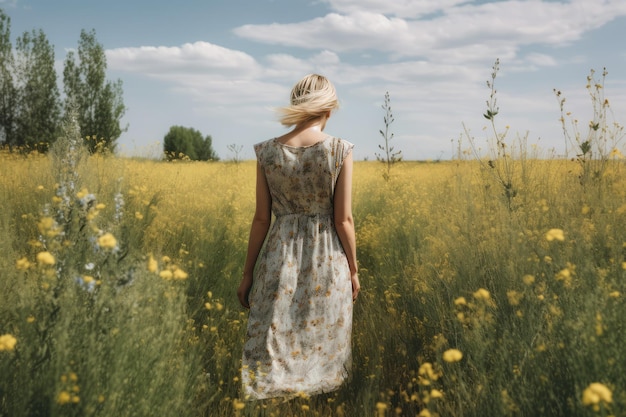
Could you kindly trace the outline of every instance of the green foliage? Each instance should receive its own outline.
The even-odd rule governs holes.
[[[601,383],[613,392],[612,402],[595,404],[606,415],[623,415],[626,408],[623,337],[626,260],[623,247],[626,232],[617,225],[626,223],[624,173],[616,165],[608,168],[614,180],[585,193],[571,172],[575,161],[528,160],[529,174],[516,180],[525,191],[526,202],[511,213],[499,200],[501,189],[490,185],[477,161],[429,164],[405,163],[395,168],[393,182],[379,176],[379,162],[355,163],[354,210],[363,291],[355,305],[353,332],[353,379],[337,392],[309,398],[240,404],[240,361],[247,314],[238,307],[235,294],[245,254],[250,215],[254,212],[254,163],[180,164],[87,156],[83,150],[84,160],[77,165],[80,177],[59,177],[49,158],[4,158],[0,164],[0,200],[5,202],[0,217],[0,335],[11,334],[18,340],[14,351],[0,351],[0,415],[95,416],[139,415],[220,416],[264,416],[342,415],[348,417],[417,415],[425,409],[443,416],[594,416],[593,405],[583,404],[583,392],[593,383]],[[65,273],[35,262],[42,243],[66,240],[49,236],[40,209],[65,195],[74,206],[71,222],[56,221],[77,243],[54,253]],[[93,225],[116,236],[119,250],[92,250]],[[190,275],[185,281],[165,280],[147,268],[153,252],[160,272],[172,271],[167,265],[178,264]],[[91,207],[106,204],[92,221],[83,213],[81,189],[98,190]],[[78,179],[76,194],[59,192],[53,184]],[[463,353],[460,362],[446,362],[442,354],[452,347]],[[58,403],[62,392],[81,398],[78,403]],[[128,183],[117,188],[121,165]],[[214,185],[209,196],[202,192],[209,178]],[[118,217],[117,191],[125,202]],[[90,290],[89,275],[101,280]],[[94,263],[92,274],[83,268],[87,261]],[[165,262],[157,253],[173,255]],[[33,265],[25,269],[23,257]],[[50,290],[61,283],[58,293]]]
[[[376,155],[377,160],[386,164],[386,172],[382,175],[387,182],[390,178],[390,173],[392,165],[402,160],[401,151],[394,151],[394,147],[389,144],[395,134],[390,132],[390,126],[395,120],[393,116],[390,101],[389,91],[385,93],[384,102],[382,108],[385,112],[384,119],[385,129],[379,131],[379,132],[383,139],[384,143],[383,145],[378,145],[380,150],[384,153]]]
[[[219,157],[212,147],[212,139],[210,135],[203,137],[201,133],[196,129],[180,126],[172,126],[164,138],[164,142],[163,149],[165,156],[168,160],[182,159],[206,161],[209,160],[219,160]]]
[[[0,144],[10,144],[14,142],[15,119],[16,105],[16,94],[12,72],[13,64],[14,60],[11,41],[10,40],[10,18],[0,8]]]
[[[17,112],[15,117],[16,127],[15,136],[11,145],[30,150],[45,152],[50,144],[56,140],[59,133],[59,124],[61,112],[61,105],[54,64],[54,51],[42,30],[34,31],[30,33],[26,32],[16,41],[16,63],[15,67],[17,96]]]
[[[96,39],[95,29],[89,32],[82,30],[80,36],[77,52],[71,51],[67,53],[63,74],[64,90],[68,99],[72,99],[78,106],[78,121],[82,138],[86,138],[87,146],[92,153],[102,149],[114,151],[117,140],[127,127],[121,127],[121,118],[125,115],[126,108],[123,102],[123,93],[121,79],[114,82],[106,81],[106,58],[103,46]],[[66,104],[66,111],[68,106],[69,100]]]

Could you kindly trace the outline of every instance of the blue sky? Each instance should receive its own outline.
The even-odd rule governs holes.
[[[481,149],[487,147],[486,121],[482,116],[490,92],[485,85],[496,57],[500,59],[500,70],[496,83],[500,113],[496,119],[500,130],[510,125],[509,138],[528,133],[528,144],[536,144],[544,153],[565,151],[559,109],[553,88],[561,90],[567,99],[567,108],[585,125],[591,117],[591,106],[585,86],[590,69],[607,68],[606,96],[610,101],[618,123],[626,122],[626,0],[527,0],[521,1],[419,0],[185,0],[177,1],[149,0],[0,0],[0,6],[11,19],[12,39],[24,32],[42,28],[55,48],[59,77],[66,52],[76,47],[81,29],[93,29],[107,52],[108,78],[122,80],[129,128],[118,141],[122,154],[158,155],[163,137],[172,125],[190,126],[212,136],[215,149],[222,158],[232,157],[227,145],[244,145],[244,158],[253,158],[252,144],[285,132],[272,109],[287,103],[289,90],[300,77],[313,71],[326,75],[336,84],[342,108],[328,121],[327,132],[355,143],[356,159],[374,159],[382,140],[378,131],[384,127],[381,106],[385,92],[389,90],[395,121],[391,127],[396,148],[402,150],[406,159],[447,159],[454,153],[460,137],[462,150],[470,147],[462,132],[465,123]]]

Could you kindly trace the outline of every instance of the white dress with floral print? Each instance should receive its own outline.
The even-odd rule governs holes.
[[[313,145],[304,147],[287,146],[273,139],[255,145],[254,149],[267,181],[272,199],[272,212],[276,216],[257,264],[250,299],[251,304],[243,356],[242,380],[245,398],[250,400],[294,395],[302,393],[309,395],[336,390],[348,376],[351,363],[352,302],[350,273],[347,259],[333,223],[333,200],[336,181],[346,157],[354,147],[351,143],[334,137],[329,137]]]

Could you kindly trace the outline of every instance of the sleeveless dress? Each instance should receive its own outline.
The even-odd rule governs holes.
[[[246,342],[243,350],[242,381],[244,398],[250,400],[306,394],[313,395],[338,389],[347,377],[351,366],[352,292],[350,271],[346,256],[334,226],[333,215],[333,201],[335,185],[345,159],[355,145],[330,136],[315,144],[304,147],[294,147],[282,144],[274,139],[254,145],[255,152],[266,178],[272,200],[272,211],[275,217],[256,265],[253,286],[249,297],[250,305]]]

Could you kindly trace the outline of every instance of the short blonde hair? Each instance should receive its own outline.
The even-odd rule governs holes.
[[[278,109],[281,124],[288,126],[294,126],[320,117],[333,110],[337,109],[339,105],[335,89],[331,82],[324,76],[317,74],[309,74],[296,83],[291,92],[290,105]]]

